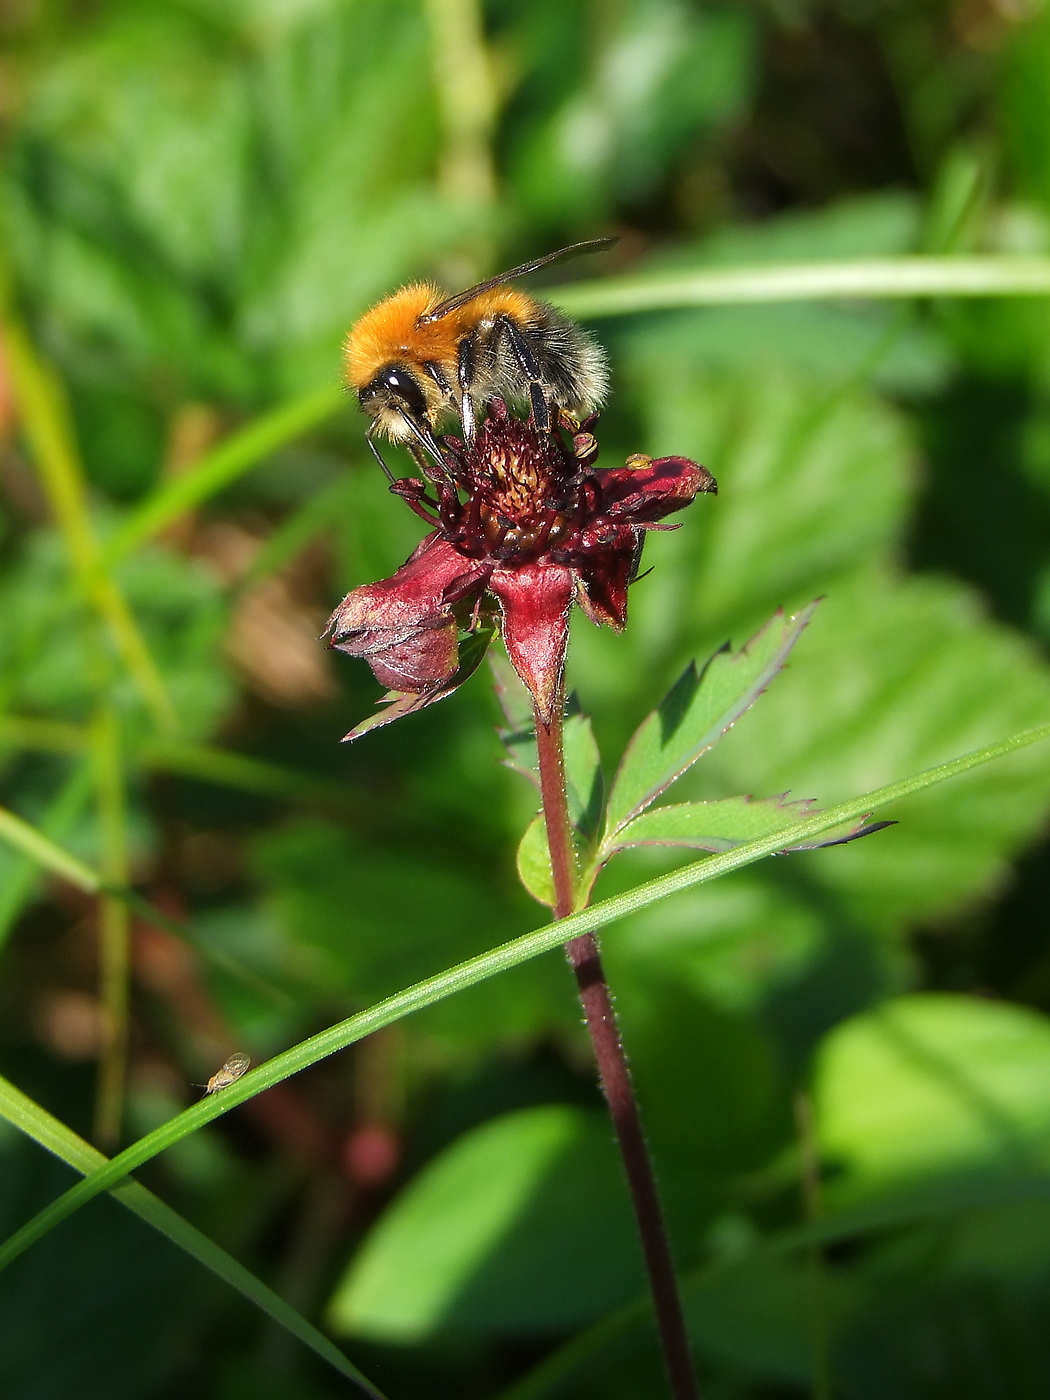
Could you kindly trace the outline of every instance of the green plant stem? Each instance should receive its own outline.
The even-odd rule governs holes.
[[[94,1137],[99,1146],[108,1149],[119,1141],[122,1120],[127,1063],[129,996],[129,912],[127,904],[115,895],[102,892],[99,902],[99,970],[103,1033],[97,1080]],[[95,724],[95,750],[104,876],[111,884],[125,886],[128,880],[125,798],[118,720],[111,704],[104,703]]]
[[[699,1391],[691,1358],[679,1289],[655,1176],[595,934],[586,932],[566,943],[565,952],[575,975],[603,1091],[613,1123],[629,1187],[646,1265],[664,1360],[674,1400],[699,1400]],[[576,896],[576,869],[565,782],[563,740],[564,686],[560,682],[549,726],[535,709],[535,724],[541,793],[556,901],[554,911],[557,920],[573,913]]]
[[[1050,296],[1050,257],[988,256],[914,256],[682,271],[589,281],[556,288],[548,298],[568,314],[583,319],[719,304],[747,304],[844,298],[874,298],[1024,296]]]
[[[497,184],[491,145],[497,106],[497,89],[485,41],[482,8],[477,0],[427,0],[425,5],[432,36],[433,66],[442,130],[442,147],[438,179],[449,198],[484,209],[492,205],[496,196]]]
[[[0,1269],[79,1207],[197,1129],[277,1083],[389,1025],[573,939],[642,910],[671,895],[721,877],[848,821],[1050,737],[1049,722],[834,806],[785,828],[776,834],[700,860],[494,948],[408,988],[278,1054],[220,1092],[204,1098],[148,1134],[58,1198],[0,1245]],[[0,836],[83,888],[98,890],[98,876],[13,814],[0,808]]]

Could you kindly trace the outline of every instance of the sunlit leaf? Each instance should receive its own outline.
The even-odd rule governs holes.
[[[609,1138],[591,1113],[563,1104],[526,1109],[491,1121],[464,1135],[428,1164],[395,1199],[359,1247],[327,1308],[330,1322],[337,1332],[401,1344],[419,1343],[443,1329],[500,1330],[555,1326],[584,1319],[629,1298],[640,1283],[640,1268],[623,1184]]]
[[[950,994],[926,994],[899,999],[838,1027],[823,1047],[819,1062],[816,1094],[821,1150],[843,1173],[830,1187],[836,1199],[846,1200],[935,1173],[994,1166],[1015,1171],[1044,1168],[1050,1154],[1050,1090],[1045,1069],[1050,1057],[1050,1021],[1031,1009]]]
[[[715,654],[699,674],[692,663],[659,707],[641,726],[631,741],[612,785],[606,823],[607,840],[672,784],[745,713],[780,670],[795,643],[812,616],[814,604],[787,619],[780,612],[734,654],[727,646]]]

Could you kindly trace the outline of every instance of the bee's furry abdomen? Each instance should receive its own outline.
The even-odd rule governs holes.
[[[609,374],[605,352],[587,332],[555,308],[542,302],[532,301],[527,315],[512,319],[526,340],[538,368],[540,380],[550,401],[582,419],[600,408],[608,394]],[[485,329],[478,359],[478,396],[487,400],[497,395],[515,402],[527,398],[528,380],[505,325],[498,319]]]
[[[604,405],[609,389],[609,369],[605,351],[588,332],[549,304],[538,302],[535,307],[541,314],[529,323],[529,337],[552,401],[583,418]]]

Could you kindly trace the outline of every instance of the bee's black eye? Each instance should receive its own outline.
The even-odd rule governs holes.
[[[409,412],[417,419],[424,419],[426,415],[426,402],[422,391],[416,379],[404,368],[394,365],[382,370],[374,382],[376,386],[382,388],[401,401]]]

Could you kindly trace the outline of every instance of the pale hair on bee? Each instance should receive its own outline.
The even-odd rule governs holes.
[[[407,446],[421,465],[425,453],[444,471],[444,462],[433,435],[443,415],[457,414],[468,442],[474,437],[481,409],[492,397],[528,404],[537,429],[549,433],[563,411],[579,421],[602,407],[608,391],[609,375],[605,352],[587,332],[551,305],[505,284],[554,263],[612,247],[619,239],[609,237],[575,244],[501,273],[452,296],[431,282],[417,282],[402,288],[367,311],[351,329],[344,346],[344,377],[371,421],[368,443],[382,466],[387,470],[373,439],[377,433]]]
[[[244,1053],[238,1052],[229,1057],[223,1065],[209,1080],[206,1085],[197,1086],[205,1089],[205,1094],[209,1095],[227,1088],[244,1074],[251,1067],[251,1057]]]

